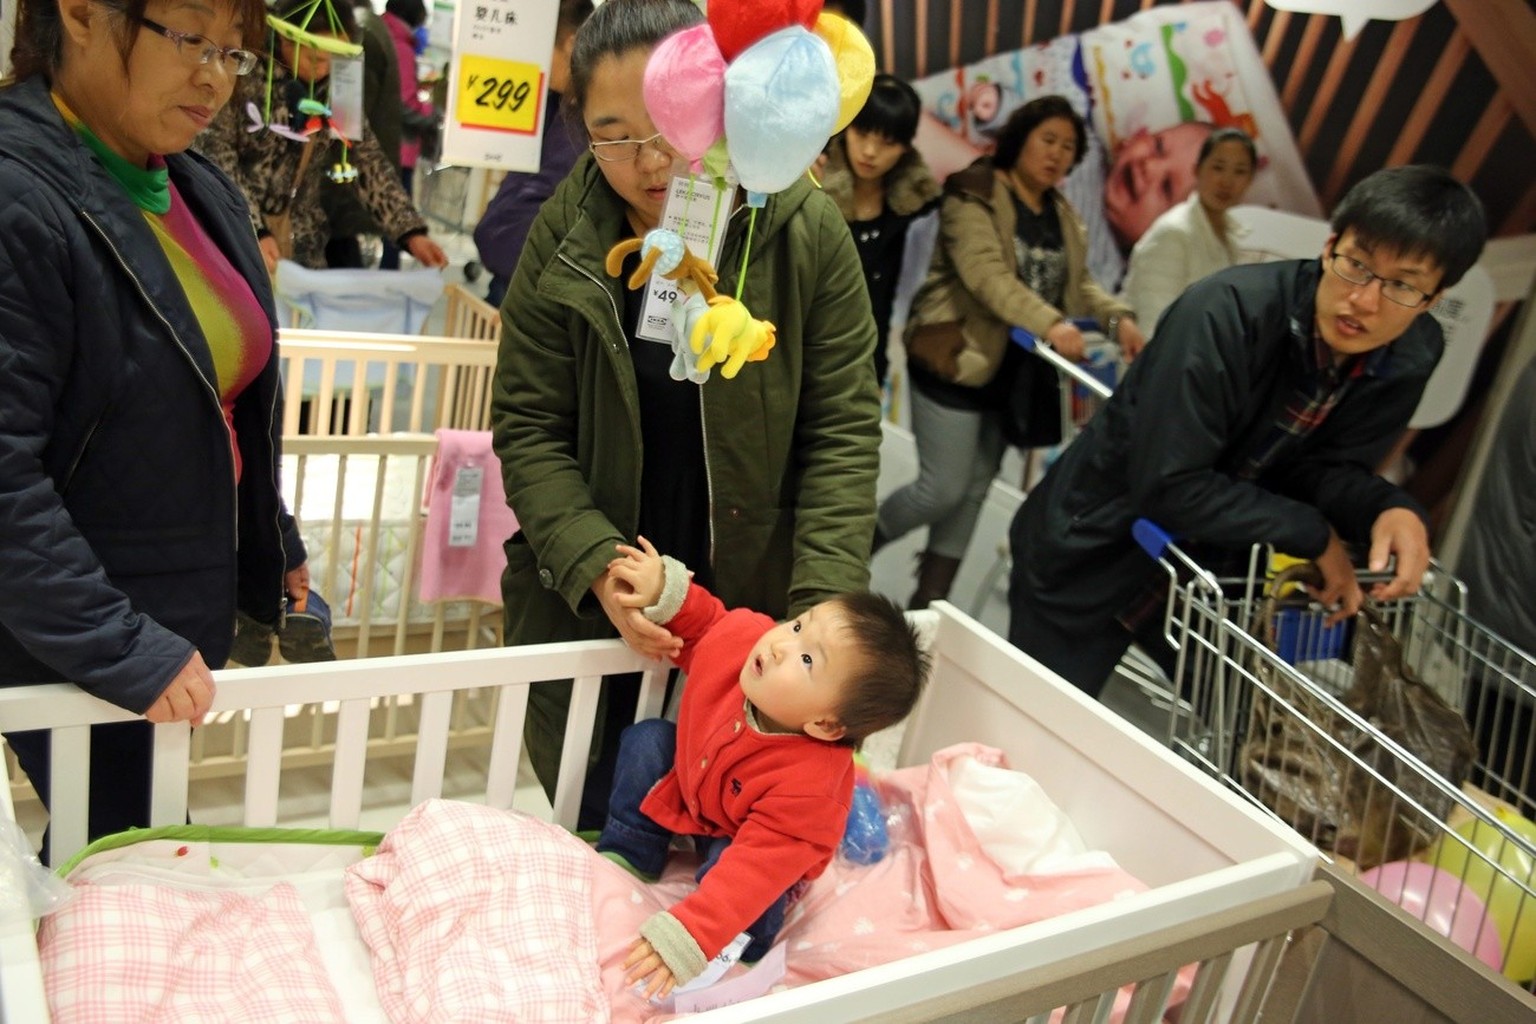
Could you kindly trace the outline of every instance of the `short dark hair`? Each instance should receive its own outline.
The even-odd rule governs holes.
[[[863,131],[876,133],[903,145],[910,145],[916,133],[921,109],[921,101],[913,86],[890,74],[880,73],[874,76],[870,93],[864,105],[849,124]]]
[[[424,0],[387,0],[385,11],[399,18],[412,28],[419,27],[427,22],[428,12]]]
[[[1244,146],[1255,169],[1257,169],[1258,157],[1255,141],[1248,133],[1239,128],[1229,126],[1216,129],[1209,134],[1201,145],[1197,159],[1196,168],[1202,165],[1219,144],[1229,142],[1235,142]]]
[[[865,591],[843,593],[831,601],[843,616],[844,626],[860,656],[859,668],[847,681],[837,719],[845,730],[841,742],[854,746],[868,735],[901,721],[914,707],[930,669],[931,660],[899,606],[886,597]]]
[[[1439,289],[1454,286],[1480,257],[1488,233],[1483,206],[1473,191],[1443,168],[1421,164],[1393,167],[1374,172],[1353,186],[1336,207],[1331,224],[1332,233],[1341,237],[1352,228],[1357,239],[1367,247],[1384,246],[1404,255],[1417,255],[1431,258],[1443,270]]]
[[[996,167],[1007,168],[1013,166],[1031,133],[1045,121],[1057,118],[1069,119],[1076,136],[1076,148],[1072,166],[1076,167],[1087,154],[1087,131],[1085,122],[1065,97],[1058,95],[1047,95],[1030,100],[1013,111],[997,134],[993,160]]]
[[[557,18],[557,40],[562,39],[578,30],[594,12],[593,0],[560,0]]]
[[[599,6],[578,30],[571,55],[569,88],[563,99],[563,106],[573,125],[583,127],[584,106],[595,68],[605,57],[622,55],[639,48],[649,52],[664,38],[679,30],[704,21],[704,15],[696,5],[686,0],[608,0]]]
[[[40,74],[50,81],[60,69],[63,58],[64,33],[57,3],[53,0],[20,0],[17,10],[14,44],[11,54],[12,77],[19,82]],[[107,10],[118,19],[114,27],[117,46],[125,68],[139,37],[137,27],[142,24],[148,0],[96,0],[97,5]],[[226,0],[225,5],[241,20],[243,46],[252,49],[261,49],[266,29],[264,0]]]

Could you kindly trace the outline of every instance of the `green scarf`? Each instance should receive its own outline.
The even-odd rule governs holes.
[[[97,157],[106,169],[139,208],[150,213],[162,215],[170,211],[171,201],[167,169],[161,160],[159,167],[148,168],[135,165],[112,150],[54,93],[52,98],[60,113]]]

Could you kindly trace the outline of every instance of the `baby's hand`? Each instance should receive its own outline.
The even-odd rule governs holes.
[[[676,982],[671,970],[647,940],[640,938],[635,943],[623,964],[626,974],[626,982],[630,984],[645,984],[644,996],[648,999],[662,999],[671,994]]]
[[[620,556],[609,563],[608,570],[610,575],[628,585],[630,593],[621,593],[617,598],[619,604],[626,607],[643,608],[656,604],[660,599],[665,583],[665,567],[661,557],[653,545],[641,535],[637,540],[643,550],[624,544],[615,546]]]

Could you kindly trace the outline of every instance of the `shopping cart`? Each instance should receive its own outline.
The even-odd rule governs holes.
[[[1253,548],[1245,571],[1222,577],[1207,570],[1155,525],[1140,520],[1134,531],[1139,542],[1170,576],[1164,635],[1175,650],[1179,696],[1169,717],[1168,740],[1174,749],[1312,840],[1358,881],[1529,991],[1536,992],[1536,770],[1532,762],[1532,723],[1536,710],[1536,660],[1471,620],[1465,612],[1465,587],[1450,574],[1432,566],[1418,595],[1377,605],[1403,649],[1403,665],[1465,715],[1480,752],[1466,785],[1456,786],[1346,703],[1357,628],[1326,625],[1328,613],[1302,590],[1289,597],[1269,593],[1275,560],[1266,547]],[[1358,811],[1356,839],[1347,851],[1363,858],[1353,864],[1334,849],[1338,836],[1318,806],[1278,798],[1275,780],[1261,766],[1291,764],[1301,745],[1323,748],[1341,771],[1330,778]],[[1364,575],[1365,586],[1385,577]],[[1390,849],[1397,859],[1378,864]]]
[[[471,203],[475,170],[467,166],[439,164],[427,169],[425,174],[417,177],[418,203],[423,216],[455,234],[471,233],[478,221],[483,197]],[[476,260],[469,260],[463,269],[466,281],[473,283],[481,274],[481,264]]]
[[[1058,370],[1061,389],[1061,441],[1044,455],[1046,467],[1060,450],[1070,443],[1109,397],[1123,369],[1119,347],[1103,333],[1097,321],[1090,318],[1080,318],[1069,321],[1085,335],[1084,359],[1075,362],[1062,356],[1031,332],[1021,327],[1011,328],[1010,337],[1014,344],[1044,359]],[[1026,468],[1026,478],[1032,477],[1032,469]]]

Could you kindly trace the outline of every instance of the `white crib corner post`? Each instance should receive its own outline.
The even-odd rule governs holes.
[[[90,725],[53,728],[50,738],[49,823],[49,866],[53,867],[64,862],[86,845],[88,833],[90,758]]]

